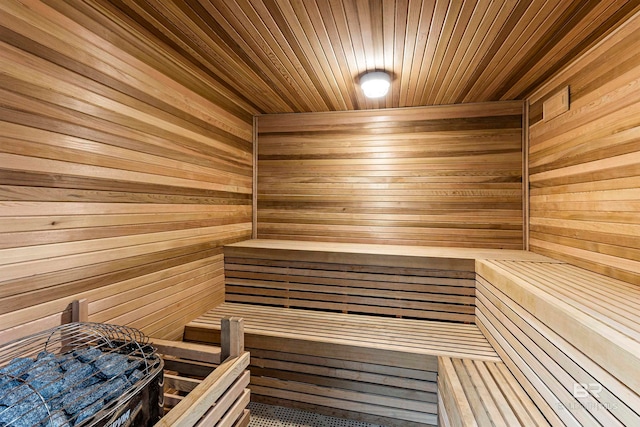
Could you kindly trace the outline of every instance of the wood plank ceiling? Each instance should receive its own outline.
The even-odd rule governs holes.
[[[595,43],[638,7],[638,0],[252,0],[86,0],[90,6],[120,16],[144,37],[151,36],[174,49],[205,72],[226,85],[230,91],[246,101],[258,113],[332,111],[521,99],[568,61]],[[381,100],[366,100],[356,83],[363,72],[374,69],[388,71],[393,77],[391,93]],[[52,4],[59,0],[44,0]]]

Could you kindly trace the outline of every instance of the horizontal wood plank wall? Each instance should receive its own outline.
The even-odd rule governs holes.
[[[599,44],[566,68],[531,96],[530,145],[531,216],[530,225],[530,250],[569,262],[584,268],[636,284],[640,283],[640,92],[640,14],[636,14]],[[570,88],[570,110],[546,122],[542,116],[542,103],[568,84]]]
[[[148,37],[146,29],[128,20],[126,14],[100,2],[49,2],[8,0],[0,2],[0,341],[58,324],[68,316],[68,304],[79,297],[88,299],[90,321],[126,324],[161,338],[180,338],[183,325],[224,299],[222,245],[251,236],[252,150],[252,111],[240,102],[224,96],[224,86],[181,59],[179,54],[157,39]]]
[[[522,213],[522,101],[387,110],[286,115],[264,115],[258,117],[258,211],[257,228],[258,238],[396,244],[521,249],[523,244]]]

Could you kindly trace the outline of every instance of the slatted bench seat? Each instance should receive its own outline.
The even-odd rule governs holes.
[[[257,329],[248,332],[255,363],[250,369],[257,374],[251,388],[257,400],[304,408],[390,426],[436,425],[437,415],[453,425],[511,424],[517,408],[525,408],[535,422],[544,425],[539,413],[552,426],[609,426],[640,425],[640,360],[639,287],[612,279],[540,255],[519,251],[356,245],[313,242],[249,241],[225,247],[225,265],[228,270],[226,307],[236,306],[242,318],[255,308]],[[463,350],[465,339],[446,341],[431,335],[412,335],[416,328],[385,329],[392,321],[467,327],[482,333],[500,358],[475,355]],[[193,323],[185,329],[185,339],[213,340],[209,330]],[[496,388],[479,393],[488,377],[470,374],[472,366],[479,372],[501,372]],[[372,320],[366,324],[327,324],[321,319],[337,319],[343,316]],[[421,354],[415,348],[430,342],[441,348]],[[508,404],[512,412],[494,411]],[[463,300],[446,299],[462,294]],[[300,329],[290,328],[300,319]],[[302,318],[284,316],[288,311]]]
[[[523,251],[457,248],[435,248],[431,247],[267,240],[256,239],[224,246],[226,301],[343,312],[471,323],[475,322],[475,259],[532,260],[550,260],[543,256]]]
[[[437,382],[438,356],[448,356],[496,362],[500,360],[476,325],[336,313],[232,303],[224,303],[186,326],[184,340],[215,343],[221,317],[240,316],[244,319],[245,343],[251,354],[251,392],[254,400],[304,408],[390,426],[421,426],[437,424]]]
[[[550,424],[503,362],[490,362],[481,360],[440,357],[438,375],[438,399],[439,427],[467,426],[490,427],[494,426],[525,427],[544,427]]]
[[[510,370],[553,425],[582,426],[640,426],[640,299],[640,287],[563,263],[553,263],[495,260],[478,260],[476,269],[478,274],[476,311],[478,324]]]

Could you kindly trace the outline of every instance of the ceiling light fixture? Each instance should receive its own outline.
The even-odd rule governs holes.
[[[385,96],[389,89],[391,81],[389,74],[381,71],[375,71],[373,72],[369,72],[363,75],[360,79],[360,85],[364,93],[367,98],[379,98]]]

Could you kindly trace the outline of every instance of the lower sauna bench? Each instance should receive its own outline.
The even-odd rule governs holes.
[[[504,363],[445,357],[439,357],[438,396],[439,425],[443,427],[456,426],[468,426],[489,427],[493,426],[526,427],[551,426],[539,409],[508,369]]]
[[[353,314],[336,313],[232,303],[224,303],[188,324],[184,334],[185,341],[218,344],[220,318],[227,316],[243,317],[246,349],[251,352],[251,394],[254,401],[309,410],[323,414],[389,426],[407,427],[434,426],[438,424],[438,398],[437,394],[438,356],[492,362],[501,362],[498,356],[476,325],[434,321],[405,319]]]

